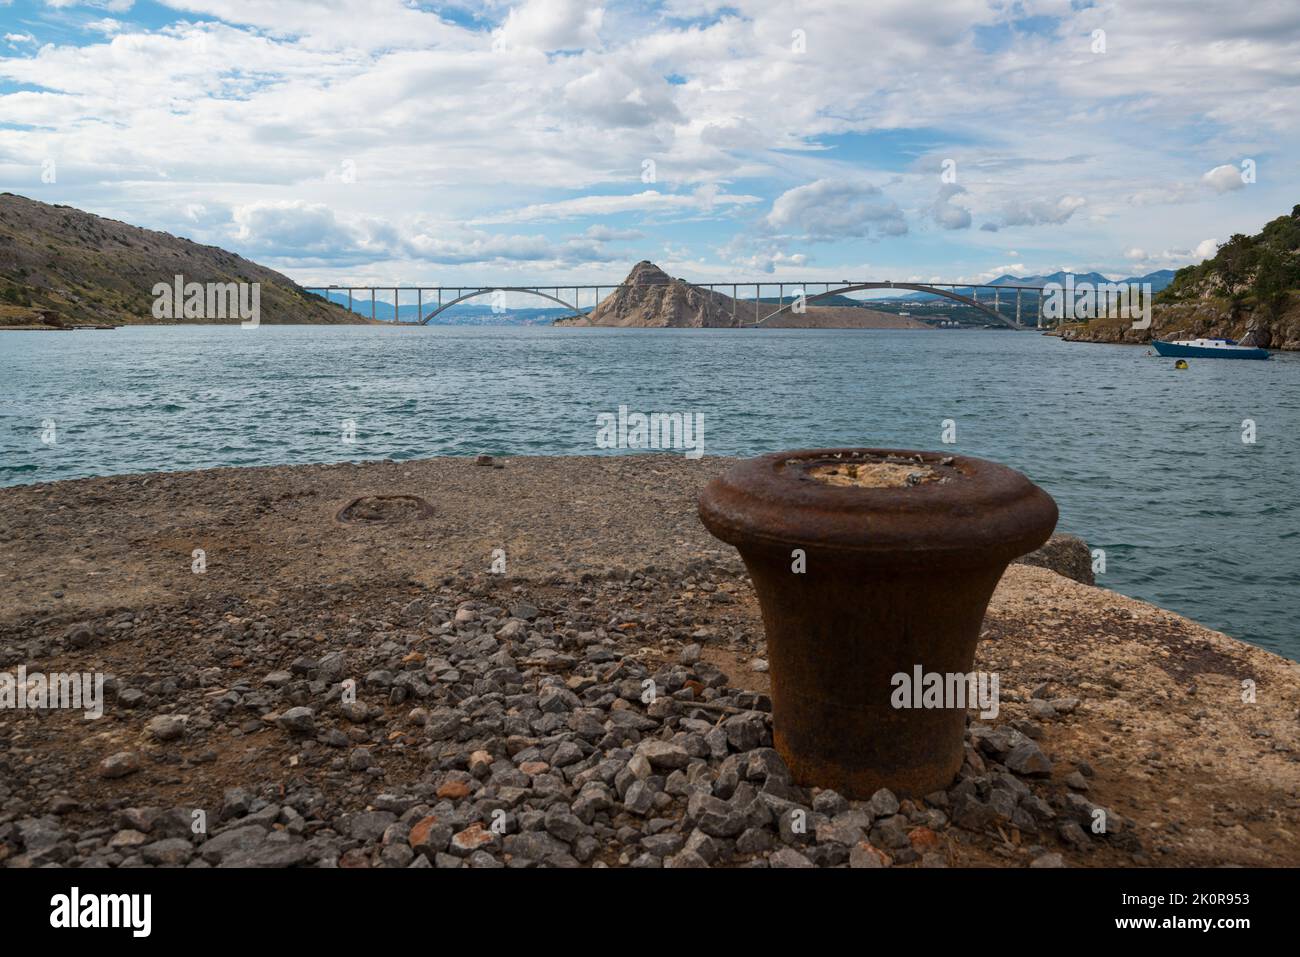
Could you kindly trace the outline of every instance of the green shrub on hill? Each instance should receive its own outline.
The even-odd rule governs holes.
[[[1215,256],[1195,266],[1186,267],[1178,271],[1169,286],[1157,296],[1156,302],[1173,303],[1218,296],[1228,299],[1234,314],[1247,307],[1259,310],[1270,318],[1277,318],[1286,310],[1292,290],[1300,289],[1300,205],[1296,205],[1291,212],[1270,222],[1255,236],[1235,234],[1219,246]]]

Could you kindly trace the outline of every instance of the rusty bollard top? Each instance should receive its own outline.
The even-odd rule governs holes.
[[[1022,474],[1003,465],[973,457],[888,449],[817,449],[774,453],[745,461],[710,482],[699,498],[699,515],[711,534],[741,549],[806,547],[851,553],[855,563],[896,568],[941,563],[949,568],[1009,561],[1042,545],[1056,525],[1057,506],[1051,497]]]

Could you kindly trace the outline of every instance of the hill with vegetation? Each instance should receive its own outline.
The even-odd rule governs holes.
[[[1250,345],[1279,350],[1300,350],[1300,204],[1288,214],[1275,218],[1254,235],[1235,234],[1219,246],[1215,255],[1199,264],[1180,269],[1167,287],[1156,296],[1150,329],[1133,329],[1130,320],[1098,319],[1062,327],[1062,338],[1078,341],[1143,343],[1152,339],[1193,338],[1204,336],[1233,338]]]
[[[221,248],[116,221],[62,205],[51,205],[10,193],[0,194],[0,326],[158,323],[153,313],[155,283],[173,283],[175,275],[182,275],[187,283],[259,283],[261,323],[363,323],[368,321],[304,289],[285,276]],[[237,318],[172,320],[177,323],[240,322]]]

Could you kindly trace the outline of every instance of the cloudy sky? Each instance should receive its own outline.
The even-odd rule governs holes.
[[[769,0],[630,2],[563,0],[426,2],[403,0],[0,0],[0,188],[227,247],[309,283],[595,282],[619,279],[642,257],[688,279],[973,279],[1093,267],[1117,277],[1196,262],[1234,231],[1253,231],[1300,200],[1300,4],[1293,0],[1124,2],[957,0]]]

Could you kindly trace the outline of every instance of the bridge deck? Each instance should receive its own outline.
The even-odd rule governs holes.
[[[801,301],[805,306],[826,298],[857,292],[895,289],[934,295],[969,305],[1014,328],[1022,328],[1022,294],[1033,292],[1037,325],[1041,328],[1041,287],[1029,285],[931,282],[859,281],[778,281],[695,282],[690,284],[714,293],[729,290],[739,325],[758,326],[783,313],[794,310]],[[370,303],[371,318],[376,319],[376,303],[390,301],[379,297],[379,293],[392,293],[393,322],[401,322],[401,293],[413,294],[419,320],[403,324],[425,324],[453,305],[485,295],[501,296],[501,302],[494,301],[494,311],[505,311],[504,296],[511,293],[534,295],[555,302],[579,316],[602,301],[601,291],[611,293],[635,287],[631,284],[543,284],[523,285],[429,285],[339,284],[302,286],[308,292],[322,292],[324,298],[347,292],[347,309],[354,312],[358,293],[366,294],[360,301]],[[754,322],[740,320],[733,303],[754,302]],[[763,290],[775,289],[777,309],[762,316],[761,303],[773,301],[763,297]],[[1001,312],[1003,292],[1014,294],[1014,318],[1005,317]],[[590,305],[583,305],[583,290],[592,292]],[[993,291],[991,296],[980,302],[980,291]],[[753,290],[753,296],[741,296],[741,291]],[[857,300],[867,307],[871,300]],[[788,303],[786,289],[792,290]],[[572,300],[562,298],[572,292]]]

